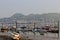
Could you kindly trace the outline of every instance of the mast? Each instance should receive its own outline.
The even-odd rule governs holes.
[[[16,21],[16,32],[17,30],[17,19]]]
[[[35,34],[35,21],[34,23],[34,36]]]
[[[16,25],[15,31],[17,31],[17,19],[15,17],[15,27]]]
[[[58,40],[59,38],[59,18],[58,20]]]

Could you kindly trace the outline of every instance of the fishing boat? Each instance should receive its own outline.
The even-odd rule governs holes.
[[[0,35],[1,38],[2,36],[2,39],[6,40],[10,40],[8,39],[13,40],[20,40],[20,38],[21,38],[19,33],[10,31],[9,32],[8,28],[4,27],[5,28],[1,28]]]

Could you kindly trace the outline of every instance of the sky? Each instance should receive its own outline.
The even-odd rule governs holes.
[[[16,13],[20,13],[28,15],[26,14],[33,14],[31,13],[36,14],[49,13],[60,13],[60,0],[0,0],[0,18],[9,17]]]

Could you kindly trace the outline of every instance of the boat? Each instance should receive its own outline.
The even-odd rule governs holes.
[[[0,38],[1,36],[4,40],[6,39],[6,40],[10,39],[13,40],[20,40],[21,37],[19,33],[10,31],[9,32],[8,28],[4,27],[2,27],[0,33]],[[5,38],[5,39],[4,39],[4,38]]]

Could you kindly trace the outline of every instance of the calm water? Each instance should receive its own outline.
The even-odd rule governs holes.
[[[45,33],[44,35],[40,35],[40,34],[36,32],[35,36],[34,33],[30,32],[26,32],[24,33],[20,32],[20,34],[24,36],[28,36],[30,38],[34,40],[58,40],[58,34],[56,33]]]

